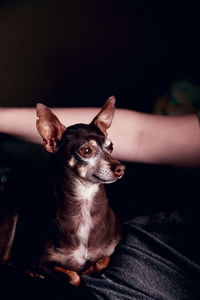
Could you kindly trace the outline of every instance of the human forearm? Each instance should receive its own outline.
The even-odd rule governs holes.
[[[129,110],[117,109],[116,110],[112,125],[108,132],[110,138],[114,144],[114,155],[121,160],[146,163],[180,165],[187,166],[200,165],[200,129],[197,117],[194,115],[175,117],[161,116],[141,113]],[[35,108],[2,108],[0,111],[0,132],[16,136],[25,140],[41,143],[41,139],[36,130],[36,117]],[[64,125],[67,126],[77,123],[89,123],[100,109],[96,108],[54,108],[53,111]]]
[[[129,111],[130,117],[124,117],[125,124],[129,127],[127,129],[119,127],[119,134],[121,137],[125,136],[123,132],[130,131],[129,138],[125,139],[121,146],[119,144],[117,148],[122,153],[126,153],[127,157],[124,158],[127,160],[144,163],[177,165],[184,166],[196,166],[200,165],[200,128],[198,119],[196,115],[174,116],[162,116],[140,113],[133,111]],[[115,122],[117,122],[117,118],[115,116]]]
[[[37,143],[42,143],[41,138],[38,133],[36,129],[36,108],[0,108],[0,132],[6,134],[12,135],[25,140]],[[89,108],[91,109],[83,108],[55,108],[51,110],[58,116],[58,117],[63,124],[67,126],[77,123],[89,123],[98,111],[98,108]]]

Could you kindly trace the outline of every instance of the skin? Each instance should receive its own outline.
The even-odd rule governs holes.
[[[200,131],[199,120],[195,114],[180,116],[162,116],[142,113],[125,109],[116,109],[112,125],[108,131],[108,136],[112,141],[114,145],[114,156],[121,160],[133,162],[138,162],[156,164],[165,164],[181,166],[187,166],[191,167],[200,165]],[[35,126],[36,118],[35,108],[0,108],[0,132],[12,135],[25,140],[37,143],[41,143],[41,139],[38,134]],[[99,112],[99,108],[56,108],[52,110],[58,117],[63,124],[67,126],[77,123],[89,123],[94,116]]]

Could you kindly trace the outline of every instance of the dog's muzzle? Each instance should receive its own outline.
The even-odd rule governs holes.
[[[111,167],[111,169],[116,177],[119,178],[120,178],[124,175],[125,167],[123,164],[119,163],[120,164],[116,164]]]

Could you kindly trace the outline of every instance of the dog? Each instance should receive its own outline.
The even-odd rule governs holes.
[[[39,133],[43,140],[45,150],[52,154],[50,161],[50,170],[51,184],[54,197],[54,209],[48,231],[41,248],[43,250],[39,252],[39,256],[35,262],[37,269],[45,273],[64,274],[71,285],[78,286],[80,283],[80,275],[100,271],[108,266],[112,254],[116,246],[121,241],[121,227],[120,222],[115,214],[109,206],[105,191],[104,184],[112,183],[121,178],[124,174],[125,166],[116,159],[112,157],[113,144],[107,136],[107,130],[111,125],[115,109],[115,97],[110,97],[90,124],[76,124],[66,128],[53,113],[49,108],[42,104],[37,104],[36,109],[37,117],[36,126]],[[18,214],[14,214],[8,223],[11,224],[10,237],[7,241],[8,246],[3,256],[4,260],[8,260],[14,239],[18,218]]]

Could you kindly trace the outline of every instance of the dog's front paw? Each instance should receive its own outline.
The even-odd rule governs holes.
[[[110,261],[110,257],[106,256],[107,257],[104,257],[98,260],[95,264],[91,266],[83,272],[82,271],[82,275],[88,275],[94,272],[99,272],[106,268],[107,268],[107,265],[108,267]]]
[[[80,285],[80,276],[74,271],[62,268],[63,267],[55,266],[54,269],[54,271],[58,272],[60,274],[64,274],[66,276],[67,280],[71,285],[76,286],[76,287]]]
[[[98,272],[106,268],[107,268],[108,264],[109,266],[110,261],[110,257],[109,256],[105,256],[107,257],[104,257],[98,260],[95,265],[95,271]]]

